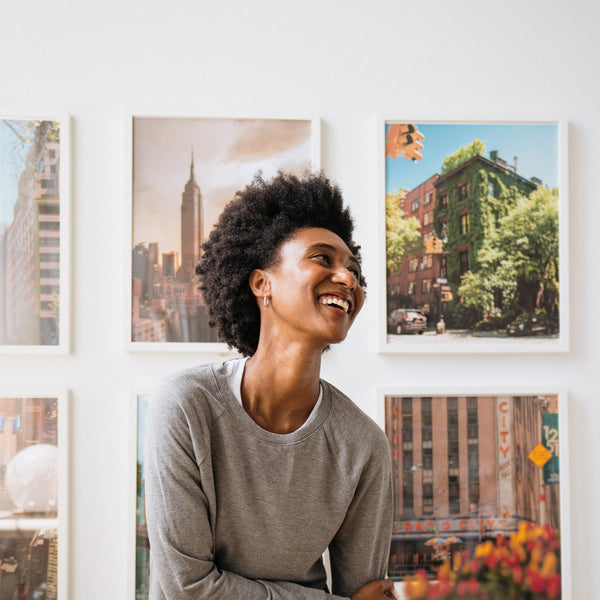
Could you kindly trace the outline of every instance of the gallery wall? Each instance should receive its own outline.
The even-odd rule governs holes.
[[[355,215],[369,284],[367,305],[345,343],[325,355],[322,375],[350,394],[362,409],[381,422],[377,388],[537,387],[567,392],[570,445],[560,450],[569,454],[573,598],[594,598],[600,553],[594,534],[600,483],[598,472],[600,409],[596,395],[600,382],[598,231],[600,212],[596,194],[600,131],[600,45],[597,39],[600,10],[592,0],[487,3],[464,0],[414,2],[405,0],[270,2],[146,1],[65,1],[54,3],[31,0],[2,8],[0,111],[2,115],[71,114],[71,148],[71,353],[65,356],[7,355],[0,357],[0,388],[15,390],[70,389],[70,597],[79,600],[127,600],[130,595],[132,441],[136,428],[129,415],[133,392],[150,390],[165,373],[219,357],[205,353],[126,351],[123,334],[128,316],[125,267],[129,250],[125,226],[128,201],[126,116],[133,114],[250,117],[320,117],[322,126],[321,164],[338,183]],[[568,124],[570,290],[560,290],[569,302],[570,350],[561,353],[497,354],[378,354],[377,335],[381,268],[379,251],[377,114],[400,119],[565,120]]]

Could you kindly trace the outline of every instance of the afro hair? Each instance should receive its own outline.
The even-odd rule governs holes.
[[[260,171],[250,184],[236,194],[223,210],[202,249],[201,261],[196,270],[204,300],[208,306],[209,326],[216,327],[220,339],[246,356],[254,355],[258,344],[260,328],[260,312],[249,284],[249,276],[254,269],[274,266],[278,262],[280,245],[299,229],[309,227],[323,227],[337,234],[360,261],[359,248],[352,239],[353,221],[348,208],[344,207],[341,192],[323,173],[306,173],[301,177],[280,171],[271,181],[265,181]],[[361,277],[360,285],[365,286],[365,280]]]

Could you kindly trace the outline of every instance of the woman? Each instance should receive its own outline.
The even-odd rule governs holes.
[[[222,339],[246,357],[190,369],[169,378],[162,384],[150,408],[147,438],[146,510],[152,557],[150,599],[189,600],[320,600],[329,599],[376,600],[393,597],[393,583],[384,578],[390,544],[391,524],[391,484],[389,446],[384,432],[339,391],[319,377],[322,351],[331,344],[343,341],[365,299],[358,249],[352,239],[353,222],[339,191],[322,175],[293,176],[281,173],[269,183],[258,177],[225,208],[203,249],[203,259],[197,270],[210,317]],[[322,554],[329,549],[333,594],[328,593]]]

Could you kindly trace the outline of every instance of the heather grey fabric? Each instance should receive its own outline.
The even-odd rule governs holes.
[[[251,419],[229,389],[223,364],[217,363],[184,371],[164,380],[150,405],[146,437],[146,510],[151,549],[150,600],[317,600],[346,598],[367,582],[385,577],[390,544],[392,513],[390,457],[388,440],[382,430],[337,389],[322,380],[323,397],[314,420],[306,427],[284,436],[263,430]],[[328,547],[330,552],[334,595],[326,593],[326,575],[321,556]]]

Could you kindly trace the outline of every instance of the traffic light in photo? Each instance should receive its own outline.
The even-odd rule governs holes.
[[[425,248],[425,254],[439,254],[443,252],[442,244],[442,240],[434,236],[430,236],[426,241]]]
[[[425,136],[419,131],[416,125],[408,124],[390,124],[386,140],[386,157],[396,158],[402,154],[408,160],[418,161],[422,159],[423,141]]]

